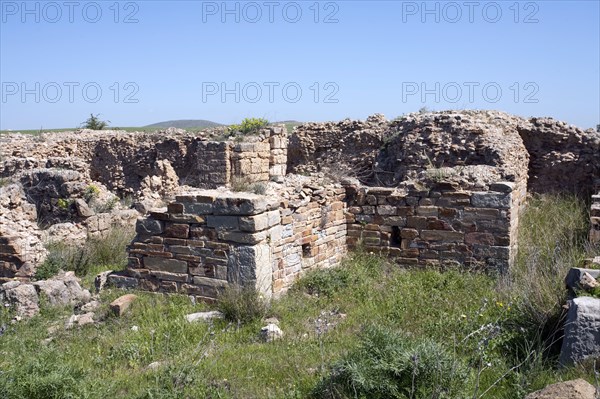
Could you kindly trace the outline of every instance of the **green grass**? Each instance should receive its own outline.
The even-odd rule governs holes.
[[[556,267],[557,259],[537,254],[541,243],[530,235],[533,231],[556,242],[565,256],[559,263],[577,261],[587,250],[579,239],[570,239],[568,231],[584,229],[585,204],[569,198],[544,197],[532,200],[530,208],[523,216],[523,243],[511,284],[483,274],[403,269],[378,257],[361,252],[351,253],[341,268],[312,271],[283,297],[272,302],[264,316],[279,318],[285,337],[281,340],[266,344],[259,340],[259,331],[264,322],[253,317],[242,323],[219,320],[211,324],[187,324],[184,314],[209,309],[207,304],[194,304],[185,296],[141,293],[128,314],[121,318],[107,316],[101,324],[68,331],[60,329],[48,345],[40,343],[49,336],[47,328],[71,315],[70,309],[47,309],[33,319],[13,325],[0,337],[0,397],[5,398],[300,398],[315,397],[346,398],[399,397],[430,398],[432,392],[440,397],[517,399],[552,382],[580,377],[593,381],[591,368],[557,369],[555,354],[545,350],[544,333],[532,319],[531,303],[550,305],[553,299],[562,298],[562,286],[554,295],[539,301],[533,294],[527,303],[523,290],[530,275],[522,273],[523,266],[536,259],[539,278],[551,278],[542,269]],[[109,289],[100,295],[105,305],[124,292]],[[555,222],[545,222],[546,212],[557,212]],[[152,362],[162,362],[155,370],[147,368]],[[530,291],[539,289],[541,282],[530,286]],[[0,323],[8,317],[3,310]]]

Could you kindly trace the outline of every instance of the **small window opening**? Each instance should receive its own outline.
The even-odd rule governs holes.
[[[305,257],[311,257],[312,255],[312,249],[311,244],[303,244],[302,247],[302,256]]]
[[[399,226],[392,226],[392,230],[390,240],[390,246],[393,247],[401,247],[401,234],[400,232],[401,230]]]

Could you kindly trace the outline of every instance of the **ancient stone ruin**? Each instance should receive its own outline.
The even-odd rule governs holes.
[[[107,276],[112,284],[154,291],[182,293],[213,301],[221,288],[235,284],[254,287],[267,296],[282,294],[307,269],[337,266],[348,249],[359,247],[389,257],[402,265],[417,267],[457,267],[503,273],[509,270],[516,252],[519,215],[529,192],[575,192],[592,198],[590,240],[600,239],[600,135],[592,129],[585,131],[549,118],[521,118],[494,111],[449,111],[411,114],[390,122],[378,114],[365,120],[302,124],[289,134],[284,126],[271,126],[248,136],[229,136],[219,129],[197,133],[172,129],[151,134],[109,131],[44,134],[40,137],[9,135],[2,137],[0,174],[6,181],[0,201],[0,278],[30,278],[44,257],[43,243],[53,239],[77,241],[91,235],[102,236],[112,225],[135,226],[137,235],[129,248],[128,270]]]

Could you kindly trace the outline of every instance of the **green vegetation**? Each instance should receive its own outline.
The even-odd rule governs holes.
[[[92,199],[97,198],[100,193],[100,189],[95,185],[91,184],[92,185],[88,185],[84,191],[83,196],[86,202],[90,202]]]
[[[231,183],[231,190],[235,192],[249,192],[260,195],[264,195],[267,190],[267,183],[263,182],[252,182],[246,177],[237,176],[233,176]]]
[[[217,305],[218,310],[222,312],[226,320],[240,324],[260,320],[266,316],[269,308],[268,303],[263,296],[253,289],[246,287],[235,286],[225,289],[220,293]]]
[[[71,309],[47,309],[32,319],[9,326],[0,339],[0,397],[5,398],[260,398],[468,398],[517,399],[554,381],[583,377],[593,382],[593,366],[558,370],[552,337],[564,295],[563,279],[565,268],[587,255],[583,239],[587,224],[585,204],[575,198],[535,197],[521,218],[521,239],[517,263],[510,278],[498,279],[484,274],[405,269],[373,255],[359,251],[348,256],[341,268],[311,271],[284,296],[267,306],[255,292],[238,289],[225,290],[219,307],[228,317],[211,323],[186,323],[184,314],[210,309],[206,304],[193,304],[186,296],[140,293],[130,312],[120,318],[110,317],[95,326],[84,326],[80,331],[59,329],[47,345],[39,343],[49,336],[48,328],[71,314]],[[271,343],[262,343],[257,335],[265,317],[278,317],[285,338]],[[100,293],[104,304],[123,294],[118,289]],[[94,258],[91,275],[100,269],[94,266],[107,262]]]
[[[502,290],[507,297],[511,297],[518,305],[525,321],[532,327],[536,326],[547,335],[548,340],[556,337],[563,311],[562,306],[565,302],[567,293],[564,287],[564,279],[569,269],[581,265],[582,261],[600,249],[591,248],[588,240],[589,224],[588,205],[579,198],[572,196],[547,196],[535,196],[530,200],[527,208],[520,219],[520,227],[518,239],[519,251],[510,278],[505,280]]]
[[[121,228],[114,228],[109,231],[107,236],[103,238],[89,238],[84,245],[69,245],[62,242],[55,242],[50,244],[47,248],[49,253],[45,261],[36,271],[35,279],[39,280],[46,279],[57,274],[59,270],[74,271],[78,276],[88,278],[93,280],[94,275],[100,271],[109,269],[114,270],[121,270],[127,265],[127,258],[125,248],[131,241],[133,237],[133,233]]]
[[[72,203],[72,201],[68,199],[60,198],[57,201],[57,207],[61,209],[61,210],[65,210],[65,211],[69,209]]]
[[[239,132],[245,135],[249,134],[253,134],[257,133],[261,129],[269,125],[269,121],[262,118],[246,118],[239,124],[230,125],[228,129],[231,134],[236,134],[234,133]]]
[[[102,130],[107,127],[110,122],[111,121],[103,121],[98,118],[99,114],[95,115],[94,114],[90,114],[90,116],[87,120],[82,123],[82,127],[85,129],[98,130]]]

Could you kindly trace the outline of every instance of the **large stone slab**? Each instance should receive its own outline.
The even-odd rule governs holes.
[[[173,273],[187,273],[188,263],[185,261],[174,259],[168,258],[164,258],[144,257],[143,262],[145,267],[151,270],[158,271],[163,271]]]
[[[254,287],[266,296],[270,297],[272,292],[271,250],[268,244],[262,244],[258,245],[244,245],[233,247],[228,260],[228,281],[233,284]]]
[[[565,332],[559,361],[561,365],[565,366],[579,362],[589,357],[600,355],[600,299],[586,296],[571,300],[565,325]]]

